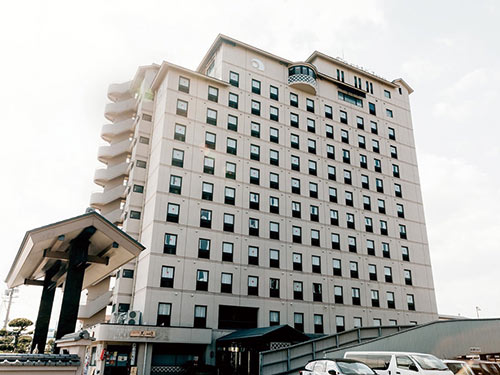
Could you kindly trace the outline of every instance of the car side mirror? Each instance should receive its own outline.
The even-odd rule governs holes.
[[[409,370],[412,371],[418,372],[419,371],[417,366],[415,364],[411,364],[409,367]]]
[[[327,372],[331,375],[337,375],[337,374],[336,370],[332,369]]]

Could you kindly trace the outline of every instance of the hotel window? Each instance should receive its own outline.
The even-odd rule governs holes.
[[[182,116],[187,117],[188,111],[188,102],[183,100],[178,99],[177,101],[176,114]]]
[[[319,222],[319,207],[317,206],[311,205],[310,208],[310,220],[315,222]]]
[[[293,281],[293,298],[296,300],[303,300],[303,283],[299,281]]]
[[[176,149],[173,149],[172,156],[172,166],[183,167],[184,157],[184,151]]]
[[[209,272],[206,270],[197,270],[196,285],[196,290],[201,291],[208,291],[208,284]]]
[[[290,93],[290,105],[294,107],[298,107],[298,95],[294,94],[295,93]]]
[[[269,152],[270,152],[270,154],[269,161],[271,165],[279,166],[279,152],[271,149]]]
[[[236,163],[226,162],[226,166],[225,177],[231,179],[236,179]]]
[[[309,169],[309,174],[312,175],[316,176],[317,174],[317,163],[315,161],[311,160],[310,159],[308,163]]]
[[[395,195],[396,197],[400,197],[401,199],[402,195],[402,191],[401,186],[402,185],[394,183],[396,184],[394,184]]]
[[[250,168],[250,183],[252,184],[259,185],[260,183],[260,170],[255,168]]]
[[[335,203],[337,203],[337,189],[332,187],[329,187],[329,201]]]
[[[385,282],[392,283],[393,281],[392,275],[392,271],[391,267],[384,267]]]
[[[275,189],[279,189],[279,175],[275,173],[270,172],[269,178],[270,182],[270,188]]]
[[[375,256],[375,244],[373,240],[367,239],[366,242],[367,250],[367,254],[370,255]]]
[[[298,115],[294,113],[290,113],[290,126],[298,128],[299,126],[299,117]]]
[[[211,240],[209,239],[200,238],[199,240],[198,253],[198,258],[210,259],[210,254]]]
[[[235,203],[235,189],[230,187],[225,187],[225,196],[224,203],[230,205],[234,205]]]
[[[373,326],[378,327],[382,325],[382,322],[380,318],[374,318],[373,321]]]
[[[368,265],[369,279],[372,281],[377,281],[377,274],[376,265],[372,264],[370,264]]]
[[[142,118],[145,121],[151,122],[152,120],[152,115],[147,114],[143,113]]]
[[[174,139],[180,141],[184,142],[185,141],[186,131],[186,126],[178,124],[176,124],[175,127],[174,135]]]
[[[280,315],[279,311],[270,311],[269,318],[269,325],[272,326],[280,325]]]
[[[269,211],[272,213],[279,214],[279,198],[271,196],[269,198]]]
[[[226,143],[226,152],[229,154],[237,155],[237,140],[232,138],[227,138]]]
[[[383,220],[380,220],[380,234],[383,235],[388,235],[387,222]]]
[[[269,225],[269,236],[271,239],[275,239],[279,240],[279,223],[275,222],[270,222]]]
[[[280,267],[280,261],[279,250],[274,249],[270,249],[269,252],[269,267],[278,268]]]
[[[306,110],[310,112],[314,113],[314,101],[312,99],[306,98]]]
[[[232,293],[232,276],[234,276],[230,273],[221,273],[221,293]]]
[[[133,186],[133,192],[138,193],[143,193],[144,191],[144,186],[135,184]]]
[[[367,175],[361,175],[361,178],[362,188],[369,189],[369,179]]]
[[[354,317],[353,320],[353,328],[358,328],[362,327],[362,318],[360,317]]]
[[[357,128],[360,129],[364,129],[364,118],[357,116]]]
[[[385,97],[390,99],[391,97],[391,95],[390,91],[386,90],[384,90],[384,95]]]
[[[350,277],[353,278],[359,278],[358,265],[358,263],[354,261],[351,261],[350,264]]]
[[[205,145],[206,147],[211,149],[215,149],[216,145],[216,134],[208,132],[206,132],[205,135]]]
[[[377,172],[381,173],[382,171],[381,161],[378,159],[374,158],[374,168],[375,172]]]
[[[257,296],[258,296],[258,277],[254,276],[248,276],[248,295]]]
[[[254,218],[249,218],[249,235],[254,236],[259,236],[259,220]]]
[[[190,80],[187,78],[180,76],[179,79],[178,86],[178,90],[187,93],[189,93],[190,84]]]
[[[250,192],[249,195],[249,208],[259,210],[260,196],[258,193]]]
[[[355,229],[355,222],[354,215],[350,213],[346,213],[346,217],[347,227],[350,229]]]
[[[353,207],[353,205],[354,207],[353,196],[352,192],[346,191],[345,192],[345,205]]]
[[[397,178],[401,177],[400,176],[399,166],[395,164],[393,164],[392,167],[393,176]]]
[[[388,129],[388,133],[389,139],[394,140],[396,140],[396,137],[394,128],[389,127]]]
[[[371,301],[372,307],[380,307],[379,292],[378,290],[371,290]]]
[[[365,137],[361,135],[358,135],[358,145],[359,147],[364,149],[366,148],[366,144]]]
[[[415,306],[414,295],[412,294],[407,294],[407,298],[408,310],[413,311],[415,310]]]
[[[299,202],[292,201],[292,217],[297,218],[301,218],[301,203]]]
[[[369,113],[372,115],[376,115],[376,108],[374,103],[369,102]]]
[[[234,215],[230,214],[224,213],[223,218],[223,230],[227,232],[234,232]]]
[[[256,145],[251,144],[250,147],[250,159],[253,160],[260,161],[260,147]]]
[[[209,101],[218,102],[218,96],[219,92],[218,88],[212,87],[213,86],[208,86],[208,99]]]
[[[336,316],[336,331],[337,333],[345,331],[345,320],[344,316]]]
[[[167,214],[166,221],[169,222],[178,223],[179,221],[179,216],[180,206],[177,204],[172,203],[168,203],[167,208]]]
[[[386,292],[387,306],[389,308],[393,309],[397,308],[395,306],[394,292]]]
[[[313,301],[318,302],[322,302],[322,284],[320,283],[313,283]]]
[[[377,140],[372,139],[372,151],[376,153],[379,153],[380,152],[379,143]]]
[[[251,136],[253,137],[260,138],[260,124],[255,122],[251,122]]]
[[[401,247],[402,256],[402,260],[405,261],[410,261],[409,251],[408,247],[404,246]]]
[[[209,174],[214,174],[215,159],[213,158],[208,157],[204,157],[204,165],[203,172]]]
[[[261,94],[261,82],[257,80],[253,79],[252,80],[252,92],[256,94]]]
[[[329,125],[326,125],[325,128],[326,133],[325,133],[327,138],[333,139],[334,137],[333,126]]]
[[[335,160],[335,149],[333,145],[331,145],[327,144],[327,156],[330,160],[331,159]]]
[[[333,233],[332,232],[331,237],[332,249],[335,249],[340,250],[340,238],[339,234]]]
[[[333,225],[337,226],[339,225],[338,212],[339,211],[335,210],[331,209],[330,212],[330,224]]]
[[[294,313],[294,328],[299,331],[304,332],[304,314],[302,313]]]
[[[351,289],[352,299],[352,304],[355,305],[361,305],[360,294],[360,289],[358,288],[353,288]]]
[[[193,323],[194,328],[205,328],[206,326],[206,322],[207,306],[195,305],[194,318],[194,325]]]
[[[311,229],[311,246],[320,246],[320,232],[319,230]]]
[[[327,170],[328,168],[328,179],[331,180],[335,181],[336,179],[336,168],[333,166],[328,165]]]
[[[360,167],[363,168],[367,169],[367,159],[366,155],[360,154]]]
[[[230,71],[229,78],[229,82],[232,86],[239,87],[239,74],[235,72]]]
[[[277,87],[271,85],[270,88],[270,98],[274,100],[279,100],[279,91]]]
[[[316,141],[311,139],[308,139],[308,151],[309,153],[316,154]]]
[[[234,245],[233,243],[223,242],[222,247],[222,261],[233,262]]]
[[[232,115],[228,115],[227,128],[229,130],[233,131],[237,131],[238,129],[238,117]]]
[[[389,109],[386,109],[386,116],[390,118],[393,118],[393,111]]]
[[[400,223],[399,228],[400,238],[403,239],[407,239],[407,235],[406,226],[401,224]]]
[[[384,214],[386,213],[385,202],[383,199],[379,199],[377,200],[378,204],[378,212]]]
[[[292,193],[296,194],[300,194],[300,180],[295,178],[292,178],[291,181],[291,189]]]
[[[342,276],[341,264],[341,260],[339,259],[333,259],[333,275],[336,276]]]
[[[248,264],[253,265],[259,265],[259,248],[254,246],[249,246],[248,249]]]
[[[270,130],[270,142],[277,143],[279,143],[279,130],[271,127]]]
[[[343,158],[343,162],[349,164],[350,164],[350,151],[345,149],[342,150]]]
[[[408,285],[413,285],[412,281],[412,277],[411,270],[404,269],[404,274],[405,284]]]
[[[275,278],[270,278],[269,287],[269,296],[272,298],[280,298],[280,280]]]
[[[279,121],[279,111],[277,107],[271,106],[270,107],[270,120],[275,121]]]
[[[321,273],[321,257],[319,256],[312,255],[312,260],[311,258],[312,266],[312,272],[315,273]]]
[[[296,271],[302,271],[302,255],[299,253],[293,253],[293,258],[292,256],[293,262],[293,270]]]
[[[182,184],[182,177],[174,175],[171,175],[170,178],[169,192],[173,194],[181,194]]]
[[[340,111],[340,122],[345,124],[349,124],[348,123],[347,113],[344,111]]]
[[[171,314],[171,303],[159,303],[158,305],[157,322],[157,326],[169,327],[170,326]]]
[[[174,267],[164,266],[162,266],[161,277],[160,283],[160,287],[164,287],[173,288],[174,284],[174,274],[175,270]]]
[[[232,108],[238,109],[238,103],[239,99],[237,94],[231,93],[229,93],[228,100],[228,106]]]
[[[382,256],[385,258],[390,258],[390,248],[389,243],[382,242]]]
[[[309,196],[312,198],[318,198],[318,184],[311,182],[309,184]]]
[[[299,149],[299,136],[295,134],[291,134],[290,137],[291,147],[297,149]]]
[[[376,134],[378,134],[378,127],[376,122],[374,121],[372,121],[370,122],[371,126],[371,133]]]
[[[377,192],[383,193],[384,191],[383,185],[383,181],[382,180],[377,178],[376,181],[376,188]]]
[[[251,102],[251,113],[254,115],[260,116],[260,102],[253,100]]]
[[[331,119],[333,119],[333,111],[331,106],[327,105],[325,105],[325,117]]]
[[[319,314],[314,314],[314,333],[316,334],[320,334],[324,333],[323,322],[323,315]]]
[[[209,228],[211,228],[212,215],[212,211],[211,210],[201,209],[200,212],[200,227]]]
[[[165,234],[164,245],[164,251],[162,251],[166,254],[176,254],[177,235],[175,234],[171,234],[167,233]]]
[[[368,217],[365,217],[365,231],[368,232],[372,233],[373,231],[373,222],[372,218]]]
[[[209,108],[207,108],[207,113],[206,120],[207,124],[213,125],[217,125],[217,111]]]
[[[341,140],[343,143],[347,143],[348,145],[349,141],[349,134],[347,130],[341,130]]]
[[[130,217],[131,219],[135,219],[139,220],[141,217],[141,213],[142,212],[138,211],[131,210],[130,213]]]
[[[343,287],[341,286],[334,286],[334,302],[337,304],[342,304],[344,303],[343,298]]]
[[[150,140],[148,137],[146,137],[140,136],[139,139],[139,143],[145,144],[148,145]]]
[[[348,236],[348,244],[349,252],[357,252],[357,247],[356,238],[351,236]]]
[[[307,121],[307,128],[308,132],[315,133],[316,128],[315,127],[315,121],[312,119],[308,118]]]
[[[399,158],[398,157],[397,149],[396,147],[391,145],[390,148],[391,157],[395,159]]]

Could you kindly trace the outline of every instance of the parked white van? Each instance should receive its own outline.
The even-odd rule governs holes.
[[[398,352],[346,352],[343,358],[347,358],[360,361],[364,363],[374,370],[379,375],[454,375],[447,366],[439,359],[433,355],[420,353]]]

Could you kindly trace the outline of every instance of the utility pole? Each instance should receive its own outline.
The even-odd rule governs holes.
[[[10,309],[11,309],[12,301],[14,296],[14,292],[17,290],[15,288],[11,288],[11,289],[6,290],[6,296],[4,297],[8,297],[7,305],[6,316],[4,322],[3,329],[6,329],[9,321]]]
[[[479,318],[479,311],[481,311],[480,307],[478,306],[475,307],[476,311],[477,318]]]

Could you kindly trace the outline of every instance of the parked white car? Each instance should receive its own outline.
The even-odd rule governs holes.
[[[366,365],[358,361],[339,358],[340,359],[330,358],[324,358],[322,359],[310,361],[306,364],[304,369],[299,371],[299,375],[376,375],[376,373]]]

